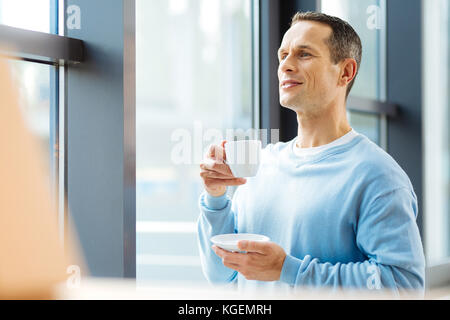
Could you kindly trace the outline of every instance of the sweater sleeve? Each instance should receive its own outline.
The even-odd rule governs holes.
[[[225,284],[233,282],[237,276],[237,272],[224,266],[220,257],[217,256],[212,249],[211,237],[221,234],[236,233],[235,222],[235,215],[232,209],[232,201],[226,194],[220,197],[216,197],[210,196],[206,191],[201,194],[199,201],[200,213],[198,220],[198,243],[203,273],[209,282],[215,284]]]
[[[286,258],[283,266],[280,280],[293,286],[324,286],[367,289],[371,290],[381,289],[398,294],[408,290],[415,290],[423,294],[424,286],[425,260],[419,232],[416,222],[417,212],[417,200],[415,195],[410,189],[402,188],[384,194],[376,198],[368,205],[366,210],[362,210],[356,228],[356,241],[359,249],[367,259],[360,262],[331,264],[308,255],[302,258],[289,255]]]

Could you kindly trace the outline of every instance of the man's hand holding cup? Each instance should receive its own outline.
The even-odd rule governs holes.
[[[201,172],[200,175],[202,177],[205,189],[211,196],[218,197],[225,194],[228,186],[238,186],[246,183],[246,179],[242,178],[236,178],[231,171],[230,168],[226,162],[226,158],[225,147],[226,141],[223,141],[220,146],[218,145],[211,145],[203,161],[200,165]]]

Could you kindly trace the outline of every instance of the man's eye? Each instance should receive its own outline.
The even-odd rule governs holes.
[[[306,57],[311,56],[311,54],[306,52],[302,52],[300,55],[300,57]]]

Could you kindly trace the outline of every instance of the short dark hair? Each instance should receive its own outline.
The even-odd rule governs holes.
[[[330,56],[334,64],[336,64],[347,58],[353,58],[357,63],[357,73],[359,72],[362,56],[362,48],[361,39],[351,25],[342,19],[317,12],[298,12],[293,16],[290,27],[301,21],[314,21],[325,24],[331,27],[332,33],[327,42],[330,52]],[[353,86],[356,76],[348,85],[346,96],[348,96]]]

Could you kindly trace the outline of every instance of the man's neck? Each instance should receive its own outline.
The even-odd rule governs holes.
[[[298,135],[297,146],[301,148],[307,148],[316,147],[330,143],[350,132],[352,129],[347,119],[345,107],[340,108],[330,108],[322,113],[313,116],[299,113],[297,113],[298,127]]]

